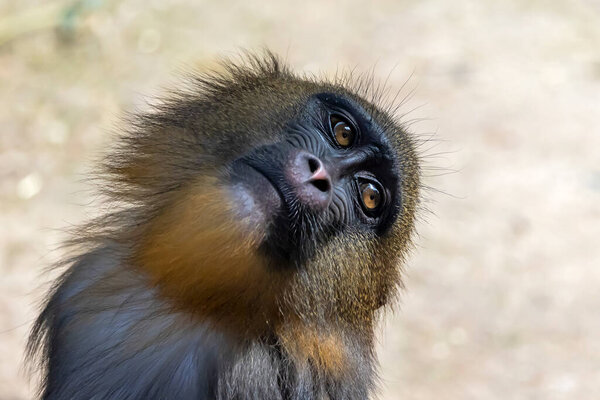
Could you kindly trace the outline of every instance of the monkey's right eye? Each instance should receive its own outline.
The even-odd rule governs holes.
[[[354,127],[347,121],[341,117],[333,114],[330,118],[331,128],[336,141],[338,145],[344,148],[350,147],[354,142],[356,135]]]

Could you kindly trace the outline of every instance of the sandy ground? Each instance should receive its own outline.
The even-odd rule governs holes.
[[[421,150],[426,164],[426,212],[422,212],[416,248],[406,268],[406,288],[396,312],[389,314],[380,330],[381,399],[600,399],[600,70],[600,1],[469,1],[383,1],[378,3],[309,1],[266,4],[243,1],[91,1],[74,20],[54,18],[47,2],[0,0],[0,400],[32,398],[33,389],[22,367],[24,342],[48,276],[42,272],[62,255],[57,246],[66,237],[63,230],[94,214],[93,193],[83,180],[109,142],[109,134],[124,112],[144,103],[144,96],[160,94],[185,66],[213,67],[215,57],[266,46],[284,55],[293,67],[302,71],[334,73],[337,68],[354,67],[386,80],[393,94],[409,79],[402,96],[415,89],[412,99],[399,111],[412,121],[411,130],[424,138],[435,133],[433,141]],[[58,20],[62,28],[48,27]]]

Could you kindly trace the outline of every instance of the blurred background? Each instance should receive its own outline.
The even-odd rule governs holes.
[[[23,367],[23,347],[41,296],[51,275],[43,271],[62,256],[58,246],[65,237],[64,230],[95,214],[94,193],[83,180],[107,145],[124,112],[143,106],[148,97],[157,96],[187,68],[212,69],[219,56],[236,56],[241,49],[269,48],[285,57],[295,70],[333,75],[337,69],[355,68],[387,82],[392,96],[404,85],[399,98],[410,97],[400,110],[414,135],[432,139],[423,149],[427,211],[421,214],[415,248],[406,268],[404,291],[396,311],[388,314],[380,329],[381,399],[600,399],[600,1],[596,0],[452,0],[353,2],[302,1],[296,2],[126,0],[122,1],[0,0],[0,399],[31,399],[35,387]]]

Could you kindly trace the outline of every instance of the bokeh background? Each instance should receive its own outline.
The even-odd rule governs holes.
[[[392,97],[404,85],[399,98],[409,97],[399,111],[414,133],[429,142],[421,148],[425,164],[426,204],[420,219],[416,247],[406,267],[404,291],[395,312],[388,314],[380,329],[381,399],[600,399],[600,0],[453,0],[338,2],[305,0],[298,2],[124,0],[120,1],[0,0],[0,399],[31,399],[34,387],[22,365],[24,342],[49,277],[43,270],[60,258],[64,230],[97,213],[93,189],[84,181],[124,113],[144,106],[148,97],[157,96],[187,68],[212,69],[218,56],[236,56],[240,50],[268,47],[286,58],[292,67],[304,72],[332,74],[338,69],[355,68],[387,82]]]

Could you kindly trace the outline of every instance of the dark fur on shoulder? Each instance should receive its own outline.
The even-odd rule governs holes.
[[[223,73],[192,77],[184,90],[174,92],[148,112],[133,116],[104,164],[101,189],[106,196],[107,213],[78,231],[72,245],[77,255],[64,263],[68,268],[54,285],[33,328],[28,345],[29,356],[42,370],[41,398],[47,399],[367,399],[374,390],[375,364],[373,351],[374,327],[381,306],[387,304],[400,284],[400,266],[410,245],[419,193],[419,168],[414,141],[390,115],[389,110],[374,105],[380,93],[368,88],[369,81],[344,77],[331,82],[294,76],[272,53],[262,57],[248,57],[243,64],[225,63]],[[257,272],[264,257],[251,246],[262,238],[249,236],[226,211],[210,218],[221,218],[218,229],[201,240],[197,221],[205,219],[196,213],[218,206],[202,193],[209,182],[198,178],[220,179],[229,164],[251,149],[276,142],[291,120],[303,118],[303,104],[321,91],[345,97],[363,109],[384,132],[394,153],[393,166],[398,172],[399,206],[385,231],[370,230],[341,224],[327,240],[303,232],[307,248],[298,249],[303,268],[279,267],[266,262],[268,272]],[[225,283],[213,283],[224,272],[219,263],[226,262],[237,268],[236,254],[257,264],[238,277],[235,269]],[[218,269],[205,276],[195,269],[207,256]],[[218,253],[216,262],[208,252]],[[219,185],[214,193],[225,193]]]

